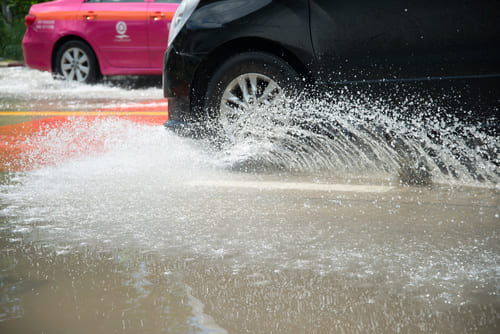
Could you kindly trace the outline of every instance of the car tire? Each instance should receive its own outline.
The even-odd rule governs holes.
[[[238,109],[238,113],[251,112],[252,107],[261,103],[270,103],[278,96],[292,96],[302,89],[303,82],[296,70],[281,58],[270,53],[254,51],[234,55],[224,62],[214,74],[208,84],[204,105],[203,109],[211,120],[219,120],[223,117],[228,117]]]
[[[86,43],[77,40],[73,40],[65,43],[60,47],[56,55],[56,62],[55,71],[59,77],[69,81],[74,81],[84,83],[94,83],[99,79],[98,63],[94,52]]]

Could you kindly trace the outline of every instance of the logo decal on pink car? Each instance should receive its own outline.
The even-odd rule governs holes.
[[[116,31],[118,35],[115,36],[116,39],[120,41],[131,41],[130,37],[127,35],[126,34],[127,28],[127,24],[123,21],[118,21],[116,25]]]
[[[36,22],[36,29],[39,30],[53,30],[55,26],[55,20],[40,20]]]

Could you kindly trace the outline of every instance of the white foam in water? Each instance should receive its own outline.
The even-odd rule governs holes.
[[[246,169],[265,167],[304,173],[337,174],[353,173],[360,175],[374,175],[378,174],[399,175],[404,182],[419,184],[424,183],[465,184],[478,186],[495,187],[499,182],[499,145],[496,136],[487,133],[477,125],[463,123],[454,117],[452,122],[445,122],[426,105],[410,111],[403,108],[387,110],[385,104],[371,104],[369,100],[362,102],[341,98],[335,102],[320,100],[297,104],[293,104],[288,108],[264,108],[256,110],[251,117],[242,117],[236,126],[232,124],[230,128],[239,128],[237,135],[230,134],[219,159],[232,166],[240,164]]]
[[[314,191],[337,192],[376,193],[381,193],[386,192],[394,188],[390,186],[357,185],[339,184],[326,184],[306,182],[293,182],[259,181],[216,180],[196,180],[198,181],[188,182],[188,185],[196,186],[209,187],[236,188],[244,188],[264,190],[295,190]]]
[[[20,180],[9,191],[9,197],[27,195],[33,191],[33,197],[49,201],[69,191],[62,202],[74,200],[68,207],[76,206],[78,201],[84,201],[88,193],[97,199],[101,196],[112,198],[127,193],[141,192],[153,202],[159,201],[157,194],[161,193],[167,203],[171,198],[175,203],[177,195],[167,189],[185,187],[188,181],[215,185],[217,177],[231,183],[227,170],[248,171],[300,175],[312,175],[326,180],[346,174],[366,177],[384,175],[389,179],[396,177],[407,164],[428,170],[433,182],[480,186],[494,188],[498,186],[498,143],[495,137],[457,122],[452,129],[438,120],[413,118],[409,124],[390,117],[376,108],[347,101],[329,102],[320,101],[284,109],[273,108],[256,111],[254,117],[248,118],[240,125],[241,131],[238,135],[231,135],[217,150],[205,142],[181,138],[165,130],[160,126],[145,126],[115,119],[98,119],[92,122],[76,118],[70,123],[58,128],[49,128],[29,138],[27,144],[34,149],[27,152],[27,166],[37,168],[17,176],[14,180]],[[333,186],[296,184],[293,188],[325,189]],[[238,180],[239,186],[266,187],[264,183],[256,184]],[[292,187],[272,180],[274,189]],[[473,147],[466,146],[472,137],[476,140]],[[83,194],[74,199],[71,195],[79,192]],[[44,194],[37,194],[42,188]]]
[[[163,98],[161,87],[146,87],[134,90],[133,97],[129,90],[110,83],[103,83],[92,85],[53,79],[51,73],[38,71],[21,67],[2,69],[0,76],[0,110],[38,111],[53,110],[70,111],[91,110],[105,106],[110,107],[120,105],[127,101],[145,101]]]
[[[76,118],[67,126],[46,130],[30,139],[33,149],[27,152],[32,169],[11,175],[9,182],[0,187],[0,199],[5,207],[0,212],[15,228],[18,234],[28,234],[35,228],[38,236],[64,246],[95,243],[112,247],[137,247],[166,254],[196,254],[214,258],[233,258],[236,272],[243,261],[248,265],[269,261],[277,269],[309,269],[320,273],[335,271],[366,278],[382,267],[391,275],[397,275],[396,265],[406,269],[403,285],[417,289],[433,278],[435,264],[425,259],[428,247],[451,263],[456,252],[468,252],[463,266],[452,267],[452,278],[468,279],[469,275],[478,275],[480,283],[486,285],[491,281],[498,255],[484,252],[473,245],[447,249],[419,240],[416,247],[408,248],[408,238],[370,246],[370,234],[357,234],[342,224],[331,224],[335,232],[323,233],[324,226],[316,226],[316,219],[308,221],[307,215],[321,216],[322,205],[315,203],[316,198],[345,191],[331,186],[326,180],[347,173],[365,176],[384,174],[393,179],[400,172],[402,160],[413,154],[430,166],[433,181],[496,187],[498,157],[483,158],[488,150],[497,155],[496,140],[473,129],[469,133],[478,137],[482,145],[469,150],[459,136],[468,132],[457,127],[458,137],[431,121],[432,132],[445,131],[439,148],[417,118],[410,125],[394,121],[390,117],[375,113],[366,106],[346,102],[318,103],[300,109],[270,110],[263,118],[253,117],[241,127],[256,136],[233,135],[216,149],[205,142],[181,138],[158,126],[139,125],[123,120],[103,118],[90,122]],[[446,294],[456,289],[456,282],[444,276],[439,280]],[[294,181],[297,176],[312,176],[326,185]],[[342,197],[333,197],[327,204],[342,209]],[[310,196],[295,195],[302,188],[315,194]],[[227,189],[226,184],[242,186],[246,191]],[[285,219],[281,213],[293,209],[296,214]],[[476,166],[463,166],[463,155]],[[385,236],[383,226],[373,225],[375,233],[379,228]],[[299,238],[294,224],[302,225]],[[256,173],[239,173],[243,170],[260,171]],[[413,266],[415,259],[425,267]],[[392,255],[399,254],[394,265]],[[293,179],[288,184],[280,178]],[[387,187],[382,195],[394,188]]]

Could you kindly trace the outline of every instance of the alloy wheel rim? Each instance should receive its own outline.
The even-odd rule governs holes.
[[[220,118],[230,119],[239,117],[252,111],[256,107],[264,105],[270,105],[282,95],[282,88],[271,78],[265,75],[257,73],[247,73],[239,76],[231,81],[224,91],[221,101],[220,114]]]
[[[87,78],[89,74],[90,66],[89,59],[86,53],[82,49],[75,47],[66,50],[63,55],[61,61],[61,68],[63,76],[66,80],[73,81],[84,82]]]

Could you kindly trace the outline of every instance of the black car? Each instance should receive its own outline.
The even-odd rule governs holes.
[[[226,117],[232,113],[249,111],[257,104],[268,103],[283,93],[295,94],[305,87],[323,88],[361,86],[424,86],[428,83],[464,88],[474,95],[473,99],[488,103],[488,116],[498,113],[500,78],[500,2],[496,0],[376,0],[184,0],[179,7],[173,20],[169,38],[169,46],[164,58],[163,81],[164,95],[169,100],[169,121],[164,124],[168,127]]]

